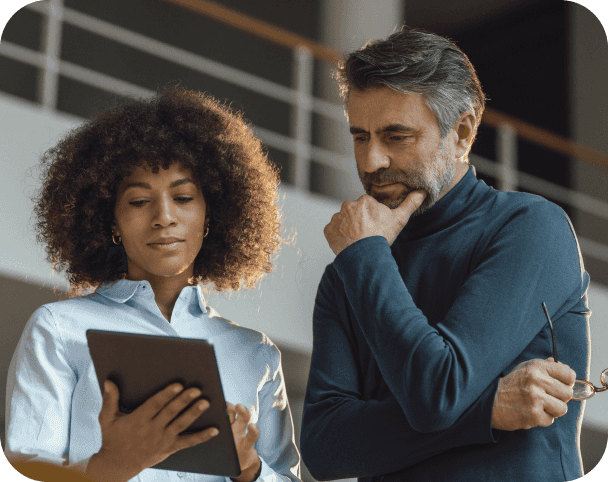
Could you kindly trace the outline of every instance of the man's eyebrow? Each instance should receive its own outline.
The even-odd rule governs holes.
[[[135,187],[139,187],[147,189],[152,189],[150,184],[142,182],[132,182],[124,186],[123,190],[127,190],[128,188]],[[182,185],[195,182],[189,178],[182,178],[171,183],[170,188],[173,188]]]
[[[398,123],[392,123],[380,129],[379,132],[416,132],[417,129]]]
[[[394,132],[416,132],[417,129],[398,123],[393,123],[385,126],[379,129],[377,133]],[[352,134],[369,134],[369,132],[361,128],[357,127],[350,127],[349,131]]]

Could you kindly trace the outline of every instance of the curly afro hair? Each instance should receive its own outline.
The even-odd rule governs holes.
[[[123,246],[115,247],[112,241],[112,227],[118,184],[138,167],[148,164],[156,174],[162,166],[165,170],[174,162],[190,169],[198,182],[212,216],[210,232],[194,262],[194,283],[212,282],[216,290],[250,288],[272,269],[272,257],[284,241],[280,233],[281,212],[277,203],[278,172],[239,112],[235,113],[209,95],[174,87],[167,87],[150,99],[137,101],[111,109],[73,130],[41,158],[42,186],[34,198],[35,206],[37,240],[46,244],[47,259],[58,272],[65,269],[72,291],[91,289],[101,283],[126,277],[125,255]],[[111,256],[118,248],[120,256]]]

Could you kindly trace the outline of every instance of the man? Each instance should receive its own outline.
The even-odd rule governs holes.
[[[472,65],[454,43],[433,34],[405,28],[384,41],[371,42],[345,59],[338,72],[353,140],[358,171],[367,194],[354,202],[346,202],[325,228],[325,236],[337,258],[327,268],[320,283],[314,311],[314,349],[304,409],[301,442],[303,461],[317,480],[357,477],[363,480],[452,481],[544,481],[571,480],[583,476],[578,441],[583,409],[581,402],[570,401],[576,371],[582,378],[588,371],[588,311],[586,299],[588,280],[571,223],[559,207],[535,195],[496,191],[477,180],[467,158],[484,109],[484,95]],[[545,302],[553,322],[561,364],[553,362],[549,327],[541,304]]]

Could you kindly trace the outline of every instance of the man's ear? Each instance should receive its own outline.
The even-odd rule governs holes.
[[[456,158],[458,159],[467,154],[473,141],[475,124],[475,118],[472,111],[466,111],[461,116],[454,128],[457,134],[456,149]]]

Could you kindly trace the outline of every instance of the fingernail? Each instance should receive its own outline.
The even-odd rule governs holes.
[[[215,436],[219,434],[219,430],[215,428],[213,428],[212,430],[211,428],[210,434],[211,436]]]
[[[201,410],[203,410],[207,408],[208,406],[208,402],[206,401],[202,401],[198,403],[197,408]]]

